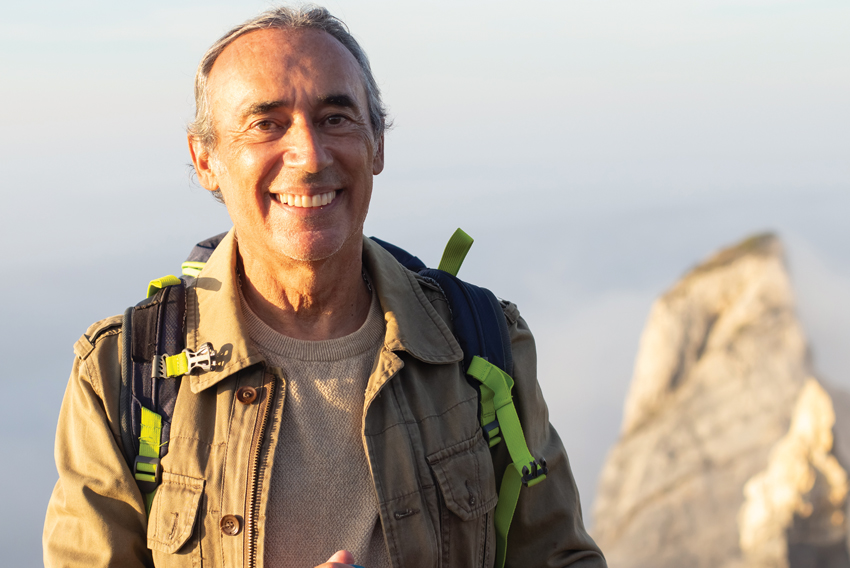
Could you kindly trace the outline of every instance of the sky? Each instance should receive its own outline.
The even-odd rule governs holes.
[[[517,303],[538,339],[539,377],[555,425],[570,455],[589,525],[597,476],[610,446],[616,441],[639,338],[652,302],[700,259],[755,232],[776,231],[784,241],[803,322],[821,375],[850,389],[850,223],[850,33],[850,4],[836,0],[691,0],[504,2],[338,0],[325,4],[346,22],[368,53],[395,125],[386,138],[386,170],[377,178],[366,232],[409,249],[435,265],[450,234],[461,226],[477,240],[459,275]],[[7,436],[0,494],[6,514],[0,518],[0,551],[15,565],[38,564],[44,511],[57,474],[51,456],[56,420],[73,355],[70,347],[91,322],[120,312],[140,299],[149,280],[175,271],[194,243],[230,227],[227,213],[192,179],[184,127],[193,114],[192,81],[200,55],[228,28],[268,7],[269,3],[178,0],[129,3],[47,0],[36,4],[0,3],[0,193],[0,236],[3,264],[0,341],[0,425]]]

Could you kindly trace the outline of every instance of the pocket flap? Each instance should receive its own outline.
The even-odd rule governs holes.
[[[204,480],[170,473],[164,471],[162,481],[156,492],[149,517],[147,535],[147,544],[150,549],[168,553],[175,553],[186,543],[192,533],[204,485]]]
[[[428,456],[428,461],[436,477],[448,509],[464,521],[468,521],[478,517],[494,508],[498,499],[495,484],[494,471],[489,449],[482,437],[479,435],[474,438]]]

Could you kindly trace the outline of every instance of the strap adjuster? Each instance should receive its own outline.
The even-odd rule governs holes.
[[[545,459],[541,457],[537,460],[530,462],[528,466],[523,466],[522,471],[523,475],[521,479],[524,486],[528,487],[535,484],[543,479],[548,472],[547,464]]]
[[[501,433],[500,426],[498,419],[495,419],[491,422],[483,426],[482,429],[485,437],[490,447],[493,447],[502,441],[502,438],[498,435]]]
[[[161,482],[163,470],[159,458],[136,456],[133,467],[134,476],[140,489],[144,493],[153,493],[157,488]]]

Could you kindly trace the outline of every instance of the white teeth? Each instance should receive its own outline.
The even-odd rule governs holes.
[[[336,191],[332,191],[311,196],[304,195],[282,194],[273,194],[275,198],[281,203],[296,207],[302,208],[321,207],[330,204],[334,199],[336,195]]]

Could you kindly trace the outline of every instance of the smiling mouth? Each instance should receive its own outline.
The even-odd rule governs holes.
[[[339,190],[310,196],[308,195],[299,195],[271,193],[272,199],[280,203],[294,207],[305,208],[312,208],[321,207],[330,204],[335,198]]]

